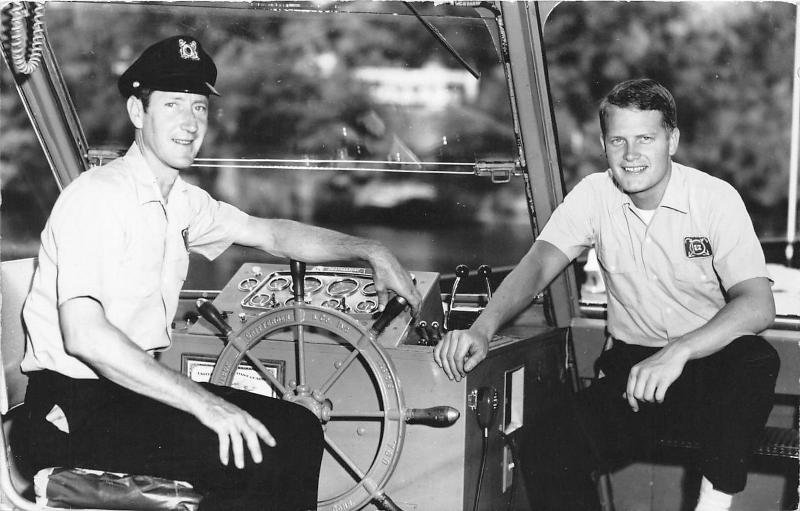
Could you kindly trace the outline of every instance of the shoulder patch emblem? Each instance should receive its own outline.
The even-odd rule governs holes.
[[[685,253],[688,258],[708,257],[712,255],[712,249],[708,238],[704,237],[684,237],[684,243]]]
[[[182,39],[179,39],[179,49],[181,58],[187,60],[200,60],[200,58],[197,49],[197,41],[192,41],[188,42]]]

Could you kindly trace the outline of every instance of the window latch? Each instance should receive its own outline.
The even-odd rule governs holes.
[[[490,176],[492,183],[500,184],[509,182],[512,176],[518,176],[522,175],[523,170],[517,161],[477,161],[474,166],[474,175],[482,177]]]

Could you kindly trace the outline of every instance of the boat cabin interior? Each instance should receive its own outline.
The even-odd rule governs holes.
[[[272,258],[250,249],[232,248],[214,262],[193,256],[167,348],[155,355],[160,362],[188,377],[284,399],[311,402],[327,433],[319,487],[318,510],[397,509],[428,511],[536,509],[519,475],[520,459],[514,441],[560,394],[591,385],[606,341],[605,290],[593,251],[583,254],[491,341],[488,358],[460,381],[450,381],[434,362],[432,351],[445,332],[470,326],[574,184],[588,173],[604,169],[596,103],[614,82],[648,73],[671,85],[686,123],[677,160],[713,167],[743,195],[767,255],[779,315],[764,335],[782,359],[773,409],[758,445],[745,491],[734,498],[734,511],[797,510],[800,373],[800,280],[795,238],[797,144],[798,65],[789,49],[798,40],[795,5],[783,2],[624,2],[164,1],[8,2],[2,8],[3,63],[0,67],[0,168],[2,172],[0,388],[0,510],[51,510],[46,477],[33,479],[20,446],[27,376],[19,368],[26,341],[21,312],[36,267],[40,233],[58,194],[83,172],[123,155],[133,134],[115,83],[122,71],[151,41],[191,32],[217,60],[220,97],[211,99],[209,132],[202,152],[182,177],[253,215],[295,219],[382,241],[411,272],[423,300],[417,320],[400,304],[379,312],[370,268],[334,260],[320,266]],[[692,439],[664,438],[662,453],[599,476],[596,488],[606,511],[690,510],[699,487]],[[111,497],[96,488],[97,475],[70,470],[73,508],[106,509]],[[194,509],[185,502],[161,503],[159,509]],[[726,170],[738,165],[754,169],[747,176]],[[144,494],[130,509],[159,500]]]

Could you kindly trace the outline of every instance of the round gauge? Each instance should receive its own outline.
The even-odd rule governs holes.
[[[266,285],[266,288],[271,291],[280,291],[285,289],[291,286],[291,281],[288,277],[282,276],[274,276],[270,278]]]
[[[304,288],[305,294],[312,294],[318,292],[323,286],[323,281],[319,278],[312,276],[306,276],[304,279]]]
[[[321,305],[325,307],[336,309],[340,304],[339,300],[335,299],[329,299],[324,301]]]
[[[349,278],[344,278],[333,281],[329,284],[326,289],[327,294],[331,296],[338,297],[350,296],[358,290],[359,284],[355,279]]]
[[[361,301],[357,304],[355,308],[356,312],[365,313],[371,313],[378,309],[378,303],[374,300],[368,300],[370,299]]]
[[[258,279],[251,277],[244,279],[238,284],[238,289],[241,291],[250,291],[256,287],[258,283]]]
[[[377,293],[374,282],[368,282],[362,289],[362,294],[365,296],[375,296]]]
[[[254,306],[260,307],[264,307],[268,305],[271,299],[271,297],[267,295],[263,294],[257,294],[250,299],[250,303]]]

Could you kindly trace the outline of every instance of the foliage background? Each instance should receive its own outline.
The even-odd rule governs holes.
[[[718,176],[734,185],[741,192],[762,239],[785,235],[788,188],[795,5],[784,2],[733,2],[563,2],[553,11],[547,23],[545,33],[551,88],[554,97],[563,166],[569,188],[584,175],[605,167],[599,143],[600,133],[596,112],[601,97],[620,80],[643,76],[654,78],[671,90],[676,99],[681,140],[676,160]]]
[[[226,14],[193,12],[165,21],[165,11],[134,18],[96,2],[89,17],[85,5],[47,18],[57,55],[70,56],[62,70],[81,115],[86,136],[96,146],[126,147],[132,135],[115,84],[116,78],[146,43],[182,31],[196,34],[215,52],[220,70],[218,89],[236,90],[211,106],[214,125],[204,146],[219,157],[258,156],[298,156],[366,158],[385,155],[397,134],[423,159],[455,161],[515,157],[505,87],[494,47],[484,33],[475,43],[475,33],[443,18],[430,19],[482,74],[478,100],[438,116],[419,111],[412,115],[388,108],[375,112],[350,73],[355,66],[384,65],[418,68],[433,61],[448,68],[459,69],[413,18],[399,29],[378,17],[343,16],[262,23],[254,15],[223,24]],[[557,5],[545,24],[545,41],[563,171],[568,190],[586,174],[604,169],[596,107],[601,97],[619,80],[640,76],[654,77],[672,90],[678,103],[681,144],[676,159],[728,180],[741,192],[763,240],[785,236],[786,220],[795,6],[785,2],[567,2]],[[199,170],[194,179],[223,199],[236,197],[242,207],[256,214],[292,217],[386,238],[412,267],[447,271],[457,262],[513,264],[531,243],[522,188],[488,187],[485,180],[416,176],[401,181],[436,186],[435,200],[404,203],[399,209],[363,211],[356,198],[379,180],[382,187],[401,187],[400,178],[333,172],[321,178],[300,173],[259,174],[243,170],[234,181],[223,179],[229,172]],[[2,173],[4,258],[34,247],[55,189],[5,67],[0,71],[0,169]],[[353,222],[374,218],[382,228],[362,231]],[[337,54],[336,64],[320,79],[326,55]],[[9,239],[29,239],[24,248],[9,249]],[[386,124],[376,131],[373,112]],[[432,3],[418,4],[424,12],[432,12]],[[447,147],[437,142],[449,134]]]

